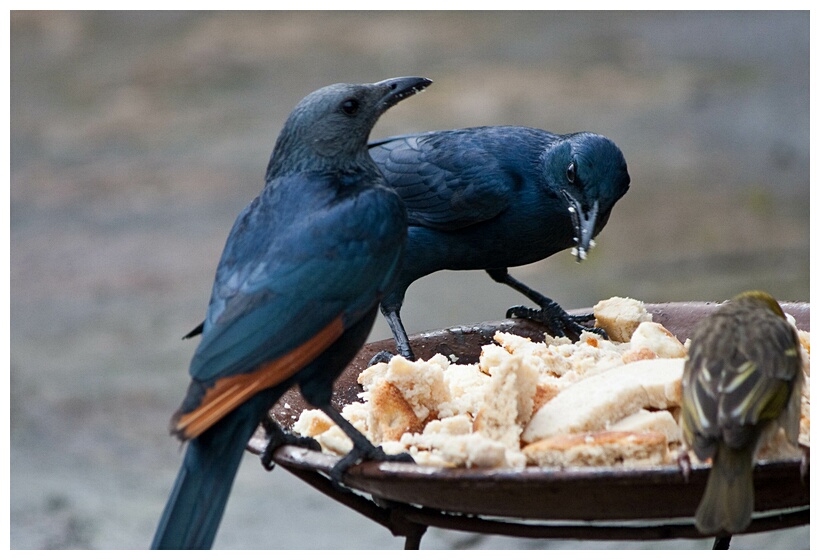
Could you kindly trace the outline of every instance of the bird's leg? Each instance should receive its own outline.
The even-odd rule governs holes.
[[[724,535],[720,536],[716,536],[713,545],[712,550],[729,550],[732,536],[730,535]]]
[[[385,310],[383,306],[381,310],[392,332],[396,345],[398,353],[410,361],[415,361],[415,357],[410,345],[409,339],[400,317],[398,309]],[[368,363],[368,367],[381,362],[387,363],[394,355],[387,351],[381,351],[374,355]]]
[[[338,412],[331,404],[320,407],[353,442],[353,448],[350,452],[337,462],[330,472],[330,477],[336,489],[342,489],[342,479],[346,471],[352,466],[364,460],[405,462],[414,463],[412,458],[407,452],[395,455],[389,455],[383,451],[381,447],[376,447],[357,429]]]
[[[391,360],[394,355],[390,352],[386,350],[382,350],[377,353],[370,359],[368,363],[368,367],[372,366],[378,363],[387,363]]]
[[[566,336],[570,334],[578,335],[583,331],[593,332],[604,338],[608,338],[605,331],[599,328],[587,326],[580,324],[594,320],[594,314],[580,315],[570,315],[553,300],[539,293],[512,277],[505,268],[503,269],[487,269],[486,271],[490,276],[495,281],[509,286],[539,305],[541,309],[532,309],[525,306],[517,306],[507,310],[507,318],[516,317],[529,319],[537,321],[548,327],[554,336]]]
[[[315,439],[308,437],[297,436],[291,433],[285,432],[270,416],[266,414],[261,423],[268,436],[268,442],[260,458],[263,466],[267,471],[272,471],[275,465],[273,458],[274,452],[280,447],[284,445],[294,445],[310,449],[316,451],[321,451],[321,446]]]

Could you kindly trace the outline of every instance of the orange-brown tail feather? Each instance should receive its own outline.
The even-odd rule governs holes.
[[[193,410],[182,414],[178,412],[172,420],[172,431],[181,439],[186,440],[198,436],[238,406],[260,391],[274,386],[290,378],[317,357],[343,334],[344,327],[341,314],[306,342],[281,357],[265,363],[252,372],[235,375],[220,379],[211,387],[207,389],[199,405]]]

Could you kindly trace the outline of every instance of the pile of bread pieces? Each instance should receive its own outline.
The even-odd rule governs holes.
[[[681,342],[659,323],[654,322],[641,301],[617,297],[599,302],[593,309],[597,326],[604,329],[610,340],[585,331],[578,341],[547,336],[544,343],[497,331],[494,344],[483,345],[479,363],[459,364],[456,357],[435,356],[430,359],[411,362],[399,356],[368,368],[359,375],[362,401],[346,405],[341,414],[387,453],[409,452],[418,464],[442,467],[514,468],[528,466],[557,467],[594,466],[651,466],[675,463],[681,444],[678,422],[681,394],[681,379],[688,341]],[[297,433],[315,438],[327,453],[345,454],[353,444],[321,410],[304,410],[293,428]],[[798,330],[803,353],[805,382],[803,386],[800,444],[808,446],[810,418],[809,333]],[[760,449],[759,458],[799,457],[799,451],[789,444],[782,430]]]

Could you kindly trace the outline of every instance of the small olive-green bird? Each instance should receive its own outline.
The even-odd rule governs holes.
[[[682,379],[682,403],[681,426],[685,447],[694,451],[700,460],[713,459],[705,491],[695,515],[696,526],[702,534],[739,533],[750,525],[754,504],[753,468],[756,452],[778,426],[782,426],[789,440],[796,445],[799,432],[801,387],[803,379],[800,345],[796,330],[788,321],[777,301],[766,292],[754,291],[742,293],[726,303],[699,324],[693,335]]]

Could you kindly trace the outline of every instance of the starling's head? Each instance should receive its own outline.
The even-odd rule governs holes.
[[[557,188],[567,206],[574,228],[574,251],[578,260],[583,260],[593,243],[593,239],[604,227],[615,204],[628,190],[630,183],[626,162],[621,151],[611,140],[596,134],[582,132],[565,136],[546,151],[544,157],[548,183]]]
[[[417,77],[403,77],[390,79],[371,84],[336,84],[324,87],[308,95],[294,108],[281,131],[272,155],[267,174],[269,179],[275,170],[297,168],[306,161],[319,166],[324,160],[335,166],[367,155],[367,139],[378,118],[388,109],[400,101],[424,89],[432,83],[429,79]]]
[[[732,301],[740,302],[763,308],[767,308],[782,318],[786,318],[785,314],[776,299],[764,291],[753,290],[744,292],[732,298]]]

